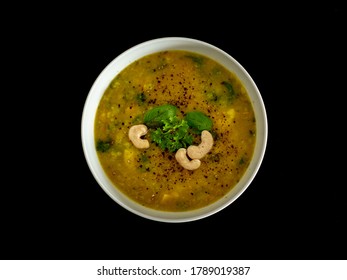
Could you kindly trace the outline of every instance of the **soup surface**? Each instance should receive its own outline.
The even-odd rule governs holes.
[[[245,88],[236,76],[214,60],[196,53],[178,50],[172,50],[148,55],[135,61],[119,73],[109,85],[100,101],[95,118],[95,140],[98,156],[102,167],[116,187],[133,200],[147,207],[165,211],[186,211],[203,207],[212,203],[226,195],[237,183],[243,175],[252,159],[256,138],[256,122],[252,104]],[[202,130],[207,130],[213,138],[212,148],[200,159],[200,166],[193,170],[184,168],[175,157],[178,148],[187,148],[192,145],[198,146],[202,140]],[[129,138],[129,131],[133,126],[143,124],[148,128],[147,133],[138,138],[143,141],[147,140],[150,145],[146,148],[137,148]],[[188,161],[193,160],[187,156]]]

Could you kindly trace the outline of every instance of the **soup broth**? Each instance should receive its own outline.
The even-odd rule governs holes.
[[[130,64],[113,79],[100,101],[96,114],[94,128],[96,149],[101,165],[116,188],[138,203],[150,208],[166,211],[188,211],[206,206],[225,196],[237,183],[245,172],[252,158],[256,140],[256,120],[251,101],[245,88],[236,75],[212,59],[196,53],[178,50],[169,50],[148,55]],[[213,126],[203,127],[209,131],[213,138],[212,148],[201,159],[199,168],[192,170],[184,168],[175,158],[177,147],[165,148],[160,141],[154,141],[155,132],[158,128],[149,126],[146,134],[141,136],[142,140],[146,139],[149,143],[149,148],[137,148],[129,138],[129,129],[135,125],[144,124],[147,113],[160,106],[171,106],[176,109],[175,118],[185,125],[186,116],[191,112],[201,112]],[[201,132],[191,127],[185,126],[190,136],[189,144],[182,144],[185,149],[190,145],[199,145],[201,141]],[[162,126],[160,135],[164,135]],[[162,110],[165,115],[167,110]]]

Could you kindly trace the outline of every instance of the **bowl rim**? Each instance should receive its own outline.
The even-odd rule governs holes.
[[[268,138],[268,123],[266,110],[264,102],[259,90],[253,79],[242,65],[233,57],[223,50],[207,42],[201,40],[185,37],[161,37],[142,42],[122,52],[107,64],[97,77],[91,87],[86,98],[83,108],[81,122],[81,138],[83,153],[88,166],[94,178],[102,189],[106,192],[108,196],[122,207],[136,215],[153,221],[174,223],[194,221],[209,217],[225,208],[231,204],[249,187],[259,170],[264,158],[266,150]],[[106,88],[114,77],[129,64],[142,57],[148,54],[171,49],[172,50],[186,50],[208,56],[223,65],[229,70],[234,71],[246,88],[252,102],[253,107],[257,116],[257,137],[256,144],[250,165],[248,166],[239,183],[230,190],[224,197],[205,207],[190,211],[176,212],[172,212],[157,210],[142,206],[130,199],[114,186],[105,173],[100,165],[95,148],[94,137],[91,138],[91,129],[93,136],[94,130],[94,121],[97,106]]]

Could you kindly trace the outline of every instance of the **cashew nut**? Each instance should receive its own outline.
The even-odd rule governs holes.
[[[139,125],[135,125],[131,127],[130,126],[129,132],[128,134],[129,138],[134,145],[136,147],[140,149],[148,148],[149,146],[149,141],[140,137],[144,136],[148,131],[148,129],[146,125],[140,124]]]
[[[200,159],[206,155],[211,149],[213,145],[213,138],[212,134],[208,131],[207,130],[203,130],[201,134],[201,142],[198,146],[192,145],[187,148],[187,152],[188,156],[192,159]]]
[[[196,159],[190,160],[187,156],[187,151],[185,148],[181,148],[179,149],[178,149],[175,155],[175,157],[178,163],[184,168],[190,170],[194,170],[200,167],[201,163],[202,162],[198,159]]]

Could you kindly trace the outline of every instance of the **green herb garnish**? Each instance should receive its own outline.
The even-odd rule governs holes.
[[[157,107],[155,107],[145,113],[144,118],[144,124],[150,128],[155,128],[163,126],[165,124],[164,121],[168,121],[170,117],[175,117],[177,112],[178,108],[174,106],[169,104],[165,104]]]
[[[158,128],[151,133],[151,138],[154,142],[158,144],[158,146],[164,150],[166,149],[171,152],[174,152],[181,148],[186,148],[193,143],[193,137],[188,132],[189,128],[188,124],[185,120],[181,120],[175,116],[163,120],[164,125],[162,128]]]
[[[211,119],[203,113],[198,111],[191,111],[193,112],[188,112],[185,117],[185,119],[190,127],[192,128],[194,132],[199,134],[204,130],[208,130],[209,132],[212,128],[212,126],[213,124]]]
[[[187,114],[184,119],[180,119],[177,115],[178,109],[176,106],[169,104],[165,104],[153,108],[146,112],[144,116],[144,124],[150,128],[150,134],[151,140],[164,150],[168,150],[170,152],[174,152],[181,148],[186,148],[192,144],[194,139],[192,133],[199,134],[204,130],[212,130],[212,120],[202,112],[194,111]]]

